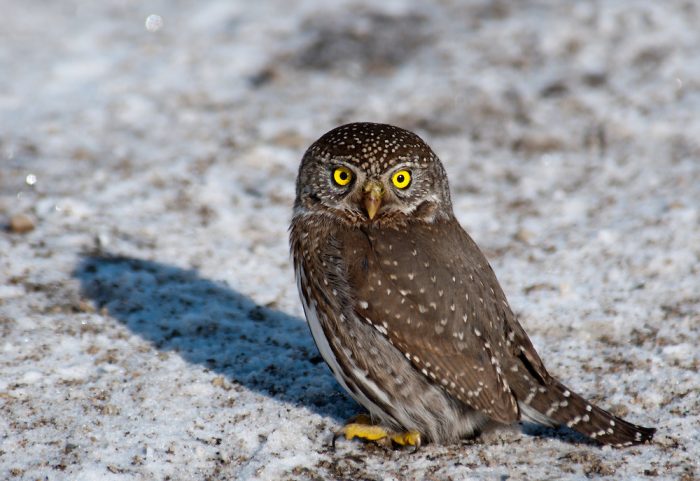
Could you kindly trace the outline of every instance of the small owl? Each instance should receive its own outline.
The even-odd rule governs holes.
[[[633,425],[592,404],[551,376],[513,313],[488,261],[454,216],[446,174],[437,156],[416,134],[390,125],[354,122],[327,132],[306,151],[299,170],[290,240],[299,292],[308,324],[319,351],[341,386],[370,413],[350,422],[336,435],[418,447],[421,442],[448,443],[477,435],[489,424],[511,424],[522,419],[549,426],[565,425],[601,443],[619,447],[650,442],[656,429]]]

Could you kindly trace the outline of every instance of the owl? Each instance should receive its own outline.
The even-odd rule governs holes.
[[[547,370],[512,310],[487,259],[454,217],[446,172],[435,153],[416,134],[388,124],[352,123],[332,129],[309,147],[300,164],[289,238],[298,287],[305,315],[317,348],[339,383],[369,414],[355,417],[335,435],[417,448],[423,442],[448,443],[478,435],[488,425],[507,425],[523,420],[550,426],[564,425],[603,444],[620,447],[650,442],[656,429],[633,425],[594,405],[554,378]]]

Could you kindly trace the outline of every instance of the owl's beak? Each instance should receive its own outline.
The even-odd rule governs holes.
[[[371,221],[374,218],[381,205],[384,192],[383,186],[378,182],[374,180],[368,180],[363,187],[363,203],[368,216]]]

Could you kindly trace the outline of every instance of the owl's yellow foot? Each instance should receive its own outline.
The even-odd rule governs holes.
[[[351,418],[351,422],[335,433],[332,444],[335,448],[335,442],[339,437],[344,436],[348,441],[357,438],[367,441],[375,442],[386,447],[391,447],[392,443],[399,446],[413,446],[416,452],[421,444],[421,435],[416,431],[410,431],[399,433],[390,432],[378,425],[372,424],[370,417],[362,414]]]
[[[389,435],[383,427],[375,425],[371,425],[356,423],[349,423],[336,433],[335,439],[343,435],[347,440],[351,440],[355,438],[359,438],[368,441],[380,442],[389,437]]]

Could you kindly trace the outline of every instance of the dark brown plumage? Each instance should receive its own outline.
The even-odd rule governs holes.
[[[417,431],[426,441],[447,442],[475,435],[490,421],[509,424],[524,418],[548,425],[564,424],[602,443],[623,446],[650,441],[655,429],[633,425],[587,402],[550,375],[514,315],[487,260],[453,215],[446,175],[438,158],[418,136],[399,128],[383,124],[357,123],[335,128],[309,147],[300,166],[290,240],[302,303],[317,346],[339,382],[376,419],[394,430]]]

